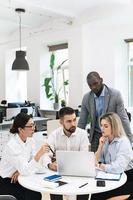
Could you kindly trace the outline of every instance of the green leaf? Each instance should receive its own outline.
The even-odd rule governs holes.
[[[64,84],[65,86],[69,84],[69,80],[65,80],[67,81],[64,81]]]
[[[56,83],[55,85],[56,80],[54,79],[58,78],[58,71],[61,67],[68,59],[64,60],[61,64],[55,67],[55,56],[53,52],[50,57],[50,63],[49,68],[50,66],[50,76],[45,78],[44,79],[43,85],[42,86],[44,87],[46,96],[49,100],[54,100],[54,102],[58,103],[59,101],[59,94],[63,86],[60,87],[60,89],[56,89],[59,87],[56,88]],[[65,81],[64,81],[63,85],[68,85],[68,80],[67,80]],[[57,72],[57,78],[55,75]]]
[[[48,97],[49,99],[51,95],[50,92],[50,87],[45,87],[45,91],[47,99]]]
[[[50,68],[53,69],[54,68],[55,60],[55,56],[52,52],[50,59]]]
[[[61,64],[57,66],[57,70],[61,69],[62,65],[69,59],[65,59],[67,60],[64,60]]]
[[[49,78],[45,78],[44,81],[44,85],[45,89],[46,97],[49,98],[52,96],[51,89],[52,88],[51,83],[51,77],[47,77]]]
[[[59,101],[59,97],[57,93],[55,95],[55,103],[58,103]]]
[[[45,88],[46,86],[50,86],[50,83],[52,78],[50,77],[48,77],[44,79],[44,84]]]

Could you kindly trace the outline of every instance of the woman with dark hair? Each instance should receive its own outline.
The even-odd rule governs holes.
[[[0,165],[0,195],[11,195],[15,196],[18,200],[41,200],[41,195],[39,192],[35,192],[25,188],[20,185],[17,180],[19,174],[24,175],[29,175],[35,172],[37,169],[39,165],[39,160],[45,153],[49,151],[49,148],[47,144],[42,145],[40,149],[39,149],[37,153],[35,153],[35,144],[33,139],[31,138],[33,134],[35,129],[35,125],[31,116],[26,114],[22,112],[17,115],[14,120],[12,127],[9,131],[13,134],[7,144],[3,153]]]

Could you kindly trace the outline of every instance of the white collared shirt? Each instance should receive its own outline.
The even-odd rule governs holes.
[[[90,144],[89,141],[86,131],[77,127],[75,132],[69,137],[65,135],[63,131],[63,127],[59,127],[59,128],[52,132],[49,136],[47,142],[53,150],[54,151],[58,150],[75,151],[88,151],[89,145]],[[51,159],[52,155],[50,151],[49,155],[46,156],[45,154],[44,159],[44,165],[47,166],[50,162],[51,164]]]
[[[23,142],[19,136],[18,134],[14,135],[13,135],[7,144],[3,153],[2,158],[0,164],[0,176],[4,178],[7,177],[11,177],[13,173],[17,170],[18,170],[21,175],[28,175],[35,172],[39,164],[35,161],[33,157],[35,154],[35,143],[33,139],[34,138],[27,138],[26,142]]]

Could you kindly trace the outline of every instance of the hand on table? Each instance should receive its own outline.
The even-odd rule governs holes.
[[[53,163],[49,163],[48,166],[49,169],[55,171],[57,171],[57,165],[54,161]]]

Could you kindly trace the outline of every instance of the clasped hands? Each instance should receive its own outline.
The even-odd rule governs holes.
[[[16,171],[12,174],[11,179],[11,183],[16,183],[18,181],[18,177],[20,173],[17,171]]]
[[[105,164],[101,163],[97,163],[96,166],[97,168],[102,170],[105,171]]]

